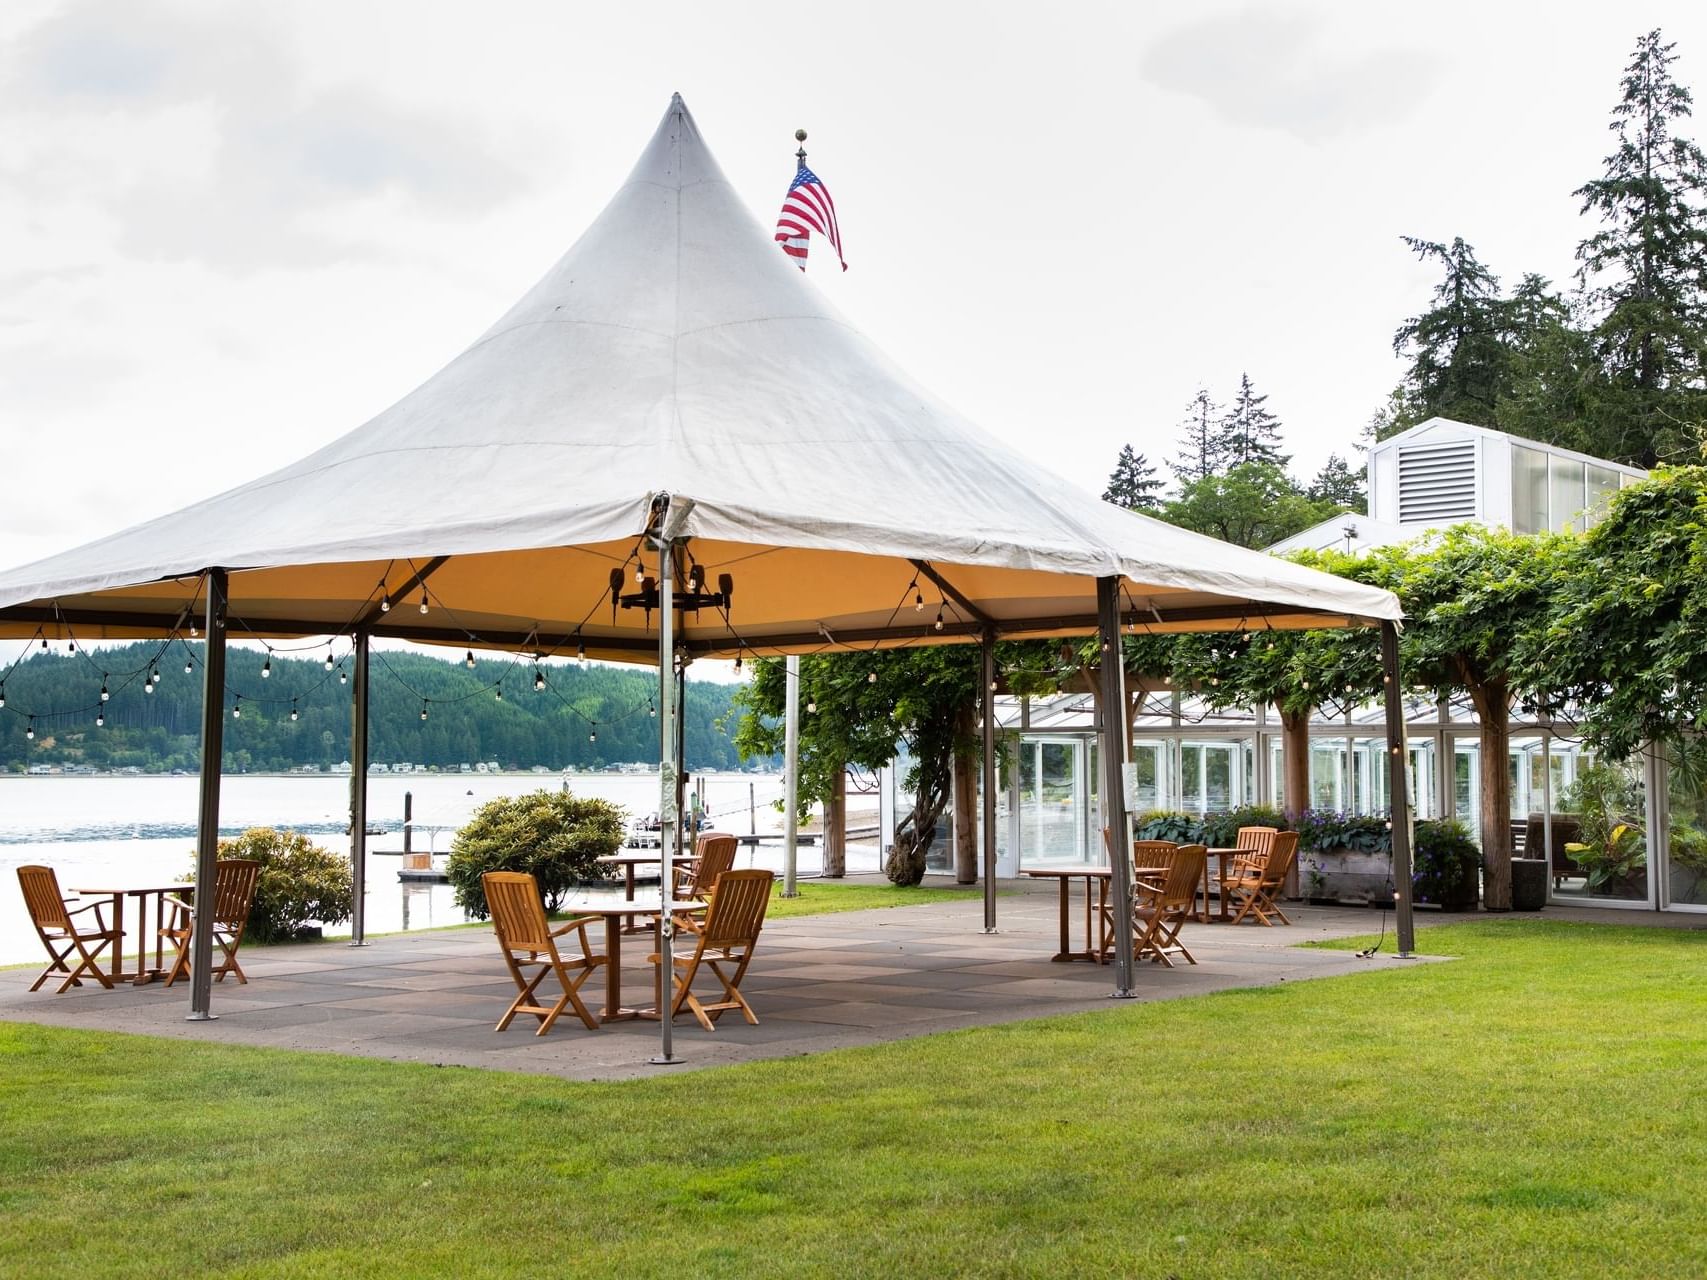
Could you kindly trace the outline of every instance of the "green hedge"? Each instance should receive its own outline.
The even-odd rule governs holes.
[[[566,790],[542,790],[518,796],[495,799],[482,806],[455,836],[446,869],[458,905],[478,920],[490,915],[480,878],[484,872],[497,870],[529,872],[536,877],[547,910],[555,910],[576,885],[610,878],[610,868],[596,859],[617,852],[625,837],[626,810],[608,800],[576,796]]]

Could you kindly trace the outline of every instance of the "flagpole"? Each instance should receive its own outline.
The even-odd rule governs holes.
[[[806,153],[803,145],[807,138],[807,132],[803,129],[796,129],[795,137],[800,146],[796,151],[797,165],[797,171],[805,169]]]

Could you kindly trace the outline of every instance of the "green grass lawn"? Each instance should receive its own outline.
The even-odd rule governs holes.
[[[779,877],[765,918],[772,919],[885,907],[914,906],[953,900],[982,898],[982,887],[901,887],[888,883],[841,883],[818,880],[797,880],[798,896],[792,899],[782,898],[782,883]],[[998,896],[1007,896],[1008,891],[1001,891]]]
[[[1700,1228],[1707,1163],[1707,932],[1488,921],[1423,930],[1422,949],[1459,960],[1071,1016],[623,1084],[577,1084],[533,1077],[0,1024],[0,1275],[59,1276],[963,1275],[1077,1276],[1687,1276],[1707,1274],[1707,1235]]]

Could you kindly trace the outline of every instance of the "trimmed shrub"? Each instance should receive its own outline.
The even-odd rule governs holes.
[[[262,864],[246,927],[245,941],[265,942],[286,941],[302,936],[310,922],[331,926],[350,920],[354,904],[353,878],[349,859],[317,845],[299,833],[268,828],[252,828],[217,844],[218,859],[252,859]]]
[[[445,870],[459,906],[476,919],[486,919],[489,913],[480,877],[487,871],[521,871],[535,875],[547,911],[557,909],[573,886],[610,879],[611,869],[596,859],[616,852],[624,842],[626,817],[624,808],[604,799],[576,796],[564,790],[542,790],[518,796],[497,798],[482,806],[455,836]]]

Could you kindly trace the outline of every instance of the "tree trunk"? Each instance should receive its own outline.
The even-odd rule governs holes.
[[[1504,680],[1466,681],[1480,724],[1481,783],[1479,800],[1483,862],[1483,907],[1490,912],[1511,910],[1511,778],[1509,744],[1509,691]]]
[[[978,761],[969,757],[957,757],[954,766],[954,861],[956,884],[974,884],[978,881],[979,863],[977,834],[978,782]]]
[[[1310,807],[1310,765],[1309,710],[1296,714],[1289,713],[1278,708],[1283,732],[1283,792],[1282,807],[1289,821],[1295,821],[1300,814]]]
[[[846,873],[846,778],[844,770],[837,770],[835,784],[824,805],[822,874],[828,878],[843,878]]]
[[[894,883],[903,886],[915,886],[921,883],[926,869],[927,854],[935,838],[937,823],[948,803],[952,761],[919,762],[919,775],[914,806],[897,827],[893,844],[884,864],[885,875]]]

